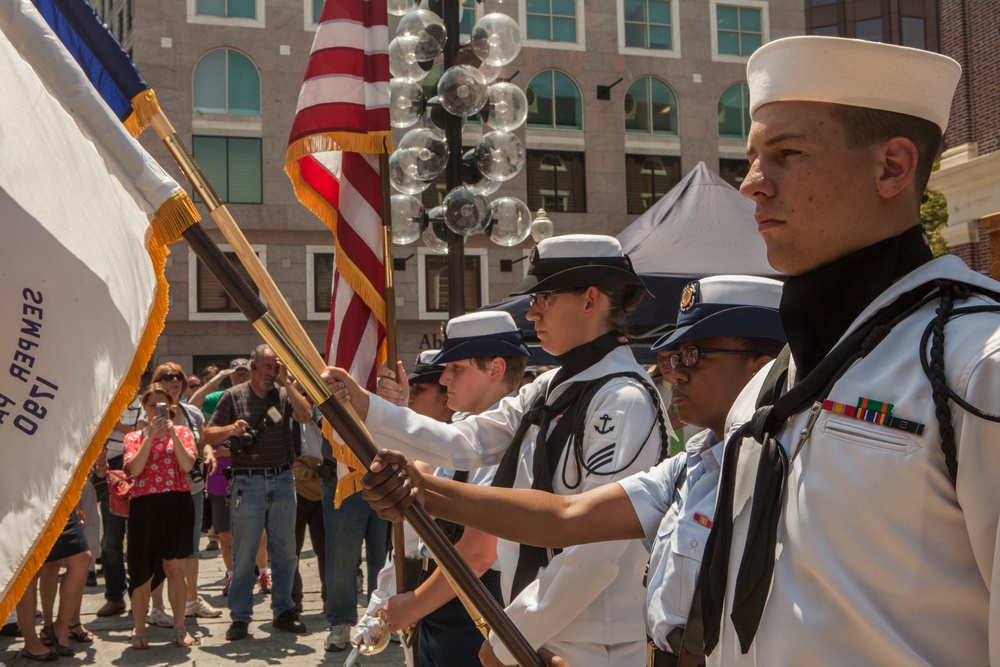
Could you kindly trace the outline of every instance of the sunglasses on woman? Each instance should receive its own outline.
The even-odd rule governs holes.
[[[173,373],[164,373],[153,381],[161,381],[184,380],[184,374]]]

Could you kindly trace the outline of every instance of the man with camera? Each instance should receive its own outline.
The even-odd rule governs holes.
[[[271,602],[274,628],[296,633],[306,632],[295,611],[291,593],[297,559],[295,553],[296,495],[291,463],[295,453],[290,420],[303,424],[308,422],[312,411],[304,397],[292,388],[286,369],[268,346],[261,344],[251,354],[250,381],[232,388],[222,396],[205,431],[205,441],[208,445],[230,438],[231,466],[229,502],[233,535],[234,572],[228,600],[232,623],[226,634],[227,641],[245,639],[252,616],[255,555],[265,527],[268,534],[268,551],[272,566],[273,580]]]

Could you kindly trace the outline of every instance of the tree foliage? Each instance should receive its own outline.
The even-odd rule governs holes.
[[[922,225],[930,240],[930,247],[935,257],[950,254],[947,246],[939,231],[946,226],[948,221],[947,201],[944,195],[939,192],[928,189],[925,193],[925,197],[920,209],[920,216]]]

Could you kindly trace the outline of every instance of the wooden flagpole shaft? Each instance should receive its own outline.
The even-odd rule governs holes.
[[[379,154],[379,165],[384,257],[384,278],[385,282],[384,297],[387,358],[387,367],[395,373],[397,365],[398,355],[396,329],[396,318],[391,216],[391,197],[388,179],[388,151]],[[406,593],[405,538],[402,523],[392,524],[393,560],[397,594]]]
[[[275,312],[271,312],[198,223],[189,227],[182,235],[196,255],[213,273],[244,315],[269,345],[289,367],[327,420],[367,469],[379,450],[354,410],[336,400],[320,376],[325,367],[318,353],[237,226],[232,224],[238,239],[228,239],[252,277],[255,272],[250,266],[259,266],[260,280],[254,279]],[[521,665],[527,667],[544,667],[541,659],[422,507],[414,503],[404,514],[434,556],[441,568],[447,571],[466,597],[482,615]],[[202,199],[216,204],[213,214],[221,208],[223,221],[232,219],[161,111],[155,118],[152,125]],[[240,253],[249,250],[246,260]]]

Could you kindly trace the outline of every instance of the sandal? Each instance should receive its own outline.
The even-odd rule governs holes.
[[[80,643],[90,643],[94,641],[94,637],[93,633],[86,629],[81,622],[73,625],[69,626],[69,639],[73,640]]]
[[[42,628],[40,635],[40,639],[44,645],[53,647],[55,653],[59,656],[69,657],[74,655],[75,651],[67,646],[60,644],[54,633],[53,625],[47,625]]]
[[[145,634],[137,634],[132,635],[130,639],[132,649],[137,650],[145,650],[149,648],[149,645]]]
[[[180,648],[187,648],[196,644],[196,640],[185,630],[179,630],[174,632],[174,645]]]
[[[47,662],[52,662],[58,660],[58,654],[54,651],[51,650],[44,654],[34,654],[29,652],[25,649],[21,649],[18,654],[18,658],[22,656],[32,661]]]

